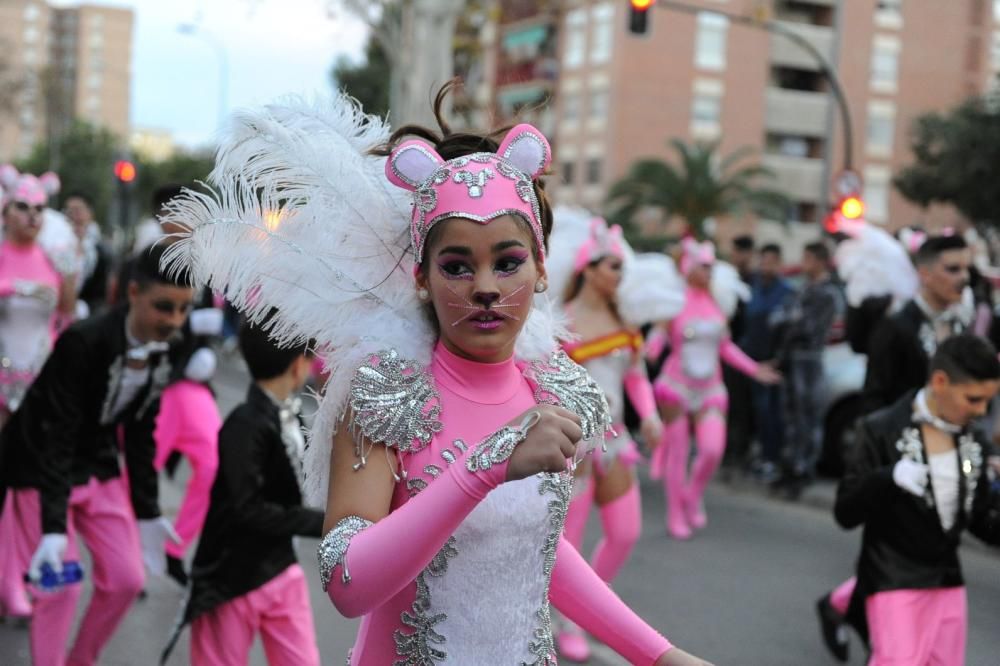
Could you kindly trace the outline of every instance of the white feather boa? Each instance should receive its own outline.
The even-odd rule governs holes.
[[[303,466],[303,487],[308,503],[319,506],[325,502],[332,437],[345,410],[350,382],[357,368],[376,351],[394,347],[402,357],[428,365],[436,335],[415,294],[412,254],[409,250],[410,195],[389,183],[384,176],[384,158],[367,154],[369,149],[388,140],[390,129],[382,119],[364,114],[355,100],[339,93],[330,100],[287,99],[260,109],[236,114],[221,141],[210,183],[216,188],[208,194],[189,191],[171,203],[166,219],[188,229],[163,258],[173,270],[189,269],[196,283],[205,284],[220,292],[253,322],[261,322],[274,307],[279,311],[269,325],[272,336],[282,342],[314,340],[331,375],[312,426]],[[539,299],[518,341],[517,356],[525,360],[543,359],[555,350],[560,327],[545,297]]]

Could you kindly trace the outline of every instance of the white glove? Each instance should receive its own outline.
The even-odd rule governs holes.
[[[189,316],[190,326],[192,332],[197,335],[210,335],[217,336],[222,334],[224,319],[223,311],[218,308],[200,308],[192,311]]]
[[[90,310],[89,306],[87,302],[83,300],[77,300],[75,308],[75,316],[76,320],[82,320],[88,318],[90,315]]]
[[[929,479],[928,473],[929,469],[926,464],[920,463],[905,458],[898,461],[893,468],[892,478],[896,485],[907,492],[917,497],[924,497]]]
[[[202,347],[195,351],[190,358],[185,369],[185,377],[190,380],[197,382],[207,382],[214,376],[217,366],[217,362],[216,355],[213,350],[207,347]]]
[[[41,581],[41,568],[43,564],[48,564],[55,573],[61,573],[63,565],[63,558],[68,545],[68,540],[66,534],[56,533],[44,534],[31,560],[28,572],[29,578],[33,581]]]
[[[163,576],[166,572],[166,542],[168,538],[176,544],[180,544],[181,540],[170,521],[161,516],[157,518],[138,521],[144,565],[152,575]]]

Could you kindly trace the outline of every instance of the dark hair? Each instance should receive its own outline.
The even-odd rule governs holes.
[[[754,239],[751,235],[745,234],[734,237],[732,241],[732,245],[734,249],[745,251],[752,251],[756,245]]]
[[[371,149],[370,154],[388,156],[396,146],[409,137],[417,137],[427,141],[433,145],[436,152],[446,161],[469,154],[480,152],[495,153],[511,126],[504,127],[482,134],[467,132],[454,132],[444,117],[443,110],[444,102],[450,92],[460,86],[460,80],[456,78],[450,81],[440,88],[436,95],[433,106],[434,113],[440,132],[417,125],[406,125],[396,130],[385,143]],[[541,181],[535,180],[533,185],[538,202],[544,242],[547,248],[536,248],[540,250],[547,249],[549,235],[553,224],[552,212]],[[435,239],[436,232],[440,227],[432,227],[424,247],[430,247]],[[514,215],[515,220],[528,225],[520,216]],[[423,270],[426,269],[427,256],[425,252]]]
[[[164,206],[173,199],[179,196],[183,192],[183,188],[180,184],[171,183],[159,187],[154,190],[151,201],[153,215],[159,215]]]
[[[68,201],[73,198],[81,199],[92,211],[94,208],[93,200],[86,194],[80,191],[72,191],[64,195],[63,200],[64,207]]]
[[[192,287],[189,273],[186,269],[166,271],[161,264],[164,253],[168,246],[164,244],[155,243],[138,253],[133,264],[129,279],[136,282],[141,290],[144,290],[153,284],[164,284],[169,286],[184,287]]]
[[[828,264],[830,260],[830,251],[826,244],[822,242],[817,241],[809,243],[804,247],[804,251],[810,254],[819,261],[825,264]]]
[[[937,261],[941,254],[948,251],[965,249],[969,246],[961,235],[937,235],[929,238],[922,244],[915,254],[913,260],[917,266],[925,266]]]
[[[971,334],[958,334],[947,339],[939,345],[931,361],[930,369],[932,373],[939,370],[945,373],[952,383],[967,383],[1000,380],[1000,360],[995,347],[985,338]]]
[[[257,325],[247,322],[241,328],[239,335],[239,343],[241,351],[251,376],[255,381],[272,379],[285,373],[291,366],[294,361],[300,357],[310,355],[308,343],[289,345],[278,345],[263,327],[267,324]]]
[[[768,243],[763,246],[760,250],[760,255],[767,254],[774,254],[780,258],[783,253],[781,246],[775,243]]]

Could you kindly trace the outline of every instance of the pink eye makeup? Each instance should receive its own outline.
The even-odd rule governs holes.
[[[495,269],[500,276],[504,277],[512,275],[528,260],[529,254],[526,252],[512,252],[497,260],[495,265]]]
[[[445,279],[453,280],[455,279],[472,280],[472,273],[466,261],[457,257],[449,257],[445,256],[438,259],[438,270]]]

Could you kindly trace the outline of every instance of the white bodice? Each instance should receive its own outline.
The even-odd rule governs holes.
[[[725,328],[722,322],[708,319],[690,319],[684,323],[683,333],[684,343],[680,351],[683,371],[686,376],[696,380],[708,380],[715,376],[718,371],[719,361],[719,348],[725,333]]]
[[[0,354],[3,371],[24,371],[37,372],[44,362],[51,348],[51,320],[55,307],[55,294],[43,286],[39,286],[37,291],[14,293],[0,299]]]

